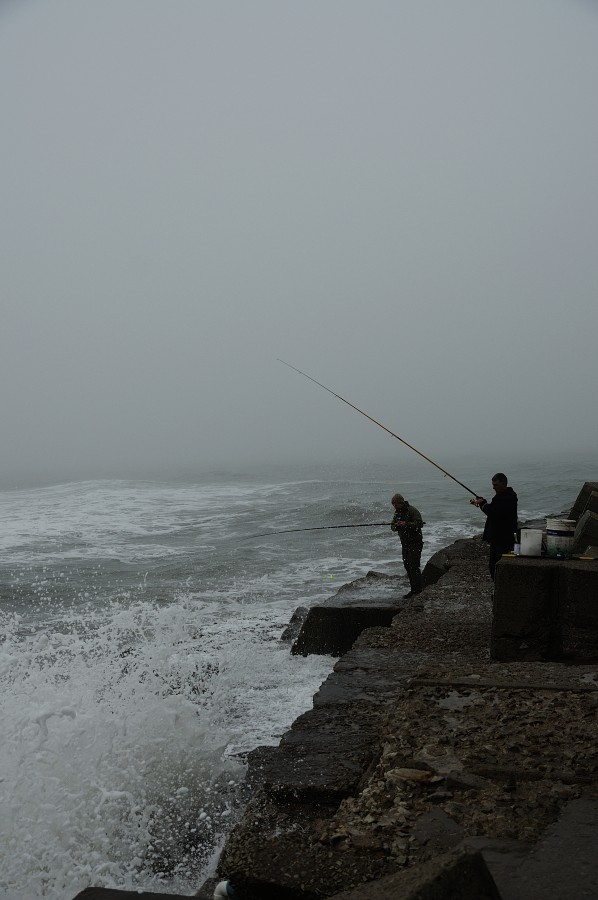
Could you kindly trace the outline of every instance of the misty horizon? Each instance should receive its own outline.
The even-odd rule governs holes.
[[[73,0],[26,0],[0,7],[0,100],[2,115],[2,322],[0,348],[2,447],[0,482],[5,485],[99,477],[175,477],[218,469],[385,460],[410,463],[409,449],[276,360],[281,357],[347,399],[444,466],[463,460],[538,459],[595,451],[598,433],[591,400],[598,375],[594,336],[598,322],[598,120],[596,113],[598,6],[584,1],[503,2],[498,8],[462,0],[443,8],[434,3],[347,0],[213,4],[151,0],[81,5]]]

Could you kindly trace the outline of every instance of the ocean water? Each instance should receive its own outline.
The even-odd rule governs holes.
[[[388,464],[317,466],[205,474],[189,481],[100,480],[1,490],[0,500],[0,900],[64,900],[89,885],[191,893],[212,873],[220,848],[243,803],[244,753],[261,744],[274,744],[300,713],[311,707],[312,696],[335,664],[331,657],[292,657],[280,636],[296,606],[313,604],[370,570],[403,574],[398,541],[387,527],[336,528],[261,536],[266,531],[391,521],[390,496],[398,489],[421,511],[426,522],[423,560],[458,537],[479,533],[484,519],[462,487],[421,461]],[[598,469],[590,456],[505,465],[520,500],[520,519],[555,513],[570,507],[584,480],[598,479]],[[452,469],[458,479],[489,497],[491,470],[472,462]]]

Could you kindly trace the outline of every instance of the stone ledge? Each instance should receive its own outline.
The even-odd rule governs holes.
[[[291,651],[295,655],[324,654],[340,656],[348,651],[362,632],[368,628],[389,626],[396,615],[410,606],[400,594],[404,587],[404,580],[399,576],[391,576],[371,571],[362,578],[341,587],[336,594],[310,609],[304,619]],[[472,551],[487,560],[487,547],[478,539],[461,539],[433,555],[424,568],[422,577],[425,588],[435,584],[455,567],[470,564]]]
[[[591,761],[596,739],[590,734],[598,700],[598,665],[577,669],[554,663],[492,662],[488,651],[493,589],[487,573],[487,548],[476,539],[462,542],[444,576],[394,617],[390,628],[366,629],[336,665],[315,696],[313,709],[299,717],[278,747],[256,752],[250,764],[261,787],[228,841],[218,869],[233,882],[242,900],[321,900],[346,891],[379,890],[384,878],[406,873],[459,842],[465,847],[477,840],[489,870],[499,879],[515,870],[522,857],[586,783],[595,783],[598,763]],[[547,726],[545,709],[553,703],[567,715],[543,738],[535,740],[535,728]],[[469,754],[464,756],[447,725],[472,728],[463,738]],[[518,757],[515,748],[528,732],[532,740],[529,758]],[[582,762],[575,762],[568,749],[574,747]]]
[[[503,558],[497,567],[491,639],[490,645],[492,658],[502,660],[576,659],[580,661],[598,659],[598,606],[595,601],[598,585],[598,560],[559,560],[521,557],[517,558]]]
[[[440,856],[420,866],[379,879],[375,882],[363,885],[352,890],[337,894],[329,900],[436,900],[453,897],[459,900],[501,900],[498,890],[480,852],[462,851]]]

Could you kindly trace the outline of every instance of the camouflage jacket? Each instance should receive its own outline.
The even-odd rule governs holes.
[[[397,531],[401,541],[407,541],[416,539],[421,536],[422,527],[424,523],[420,512],[405,500],[403,507],[395,513],[391,523],[391,530]],[[398,523],[402,520],[406,524],[399,529]]]

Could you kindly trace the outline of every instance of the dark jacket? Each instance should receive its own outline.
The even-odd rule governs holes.
[[[484,503],[480,508],[487,517],[483,534],[483,540],[504,550],[510,550],[514,547],[515,533],[518,527],[517,512],[517,495],[509,485],[503,492],[494,496],[492,501]]]

